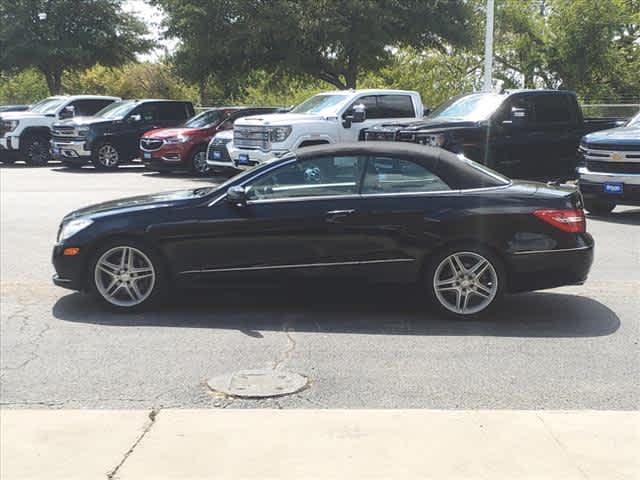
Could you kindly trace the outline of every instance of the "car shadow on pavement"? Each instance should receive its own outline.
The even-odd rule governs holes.
[[[609,223],[631,225],[640,225],[640,209],[635,208],[617,212],[613,212],[607,215],[599,215],[589,214],[587,217],[587,221],[591,220],[595,220],[604,222]]]
[[[473,321],[451,318],[436,311],[406,289],[376,287],[356,291],[352,289],[294,290],[217,290],[203,294],[191,293],[176,294],[173,302],[149,311],[137,313],[121,313],[104,306],[95,298],[85,294],[73,293],[60,298],[53,307],[53,317],[64,321],[115,326],[147,326],[222,329],[235,329],[253,337],[262,338],[260,331],[277,331],[337,333],[454,336],[468,335],[506,337],[593,337],[610,335],[618,330],[621,322],[614,312],[596,300],[578,295],[546,292],[527,293],[507,297],[497,309],[485,318]]]

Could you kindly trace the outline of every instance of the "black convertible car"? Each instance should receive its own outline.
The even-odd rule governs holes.
[[[374,142],[307,148],[246,172],[219,186],[117,200],[77,210],[63,219],[53,253],[55,285],[95,293],[108,304],[125,309],[137,308],[164,297],[169,287],[232,285],[310,280],[417,283],[423,285],[424,297],[430,297],[444,311],[468,318],[486,311],[505,293],[584,283],[592,263],[594,239],[586,232],[581,195],[576,189],[510,180],[474,162],[441,149],[401,143]]]

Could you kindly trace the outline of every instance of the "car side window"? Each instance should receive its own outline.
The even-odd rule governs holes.
[[[568,99],[566,95],[548,94],[541,94],[533,97],[533,101],[535,112],[535,120],[537,124],[556,123],[565,123],[571,121],[571,110],[568,103]]]
[[[142,121],[146,123],[152,122],[158,120],[158,112],[157,105],[152,103],[149,103],[138,106],[129,115],[137,115],[135,114],[141,115]]]
[[[522,109],[526,111],[528,121],[533,121],[533,106],[529,97],[524,95],[518,95],[506,100],[492,120],[498,123],[512,119],[512,108]]]
[[[408,118],[415,117],[415,110],[411,96],[407,95],[382,95],[377,98],[377,105],[379,112],[381,118]]]
[[[371,157],[367,164],[362,191],[363,194],[395,193],[403,193],[441,191],[451,189],[442,179],[422,165],[413,161],[403,159],[379,156]]]
[[[322,156],[300,161],[292,162],[264,175],[253,182],[248,186],[247,195],[248,200],[283,199],[301,197],[317,197],[358,194],[358,185],[365,162],[365,157],[353,156]]]
[[[180,103],[168,102],[164,102],[157,105],[158,116],[158,120],[163,121],[175,121],[186,120],[188,117],[188,113],[186,108],[184,104]]]
[[[378,104],[378,97],[370,95],[361,97],[353,102],[347,110],[343,116],[351,115],[355,106],[360,104],[365,106],[367,119],[375,119],[386,118],[381,115]]]

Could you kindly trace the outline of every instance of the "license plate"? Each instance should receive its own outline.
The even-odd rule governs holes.
[[[213,155],[212,155],[214,160],[220,160],[222,157],[222,155],[220,151],[213,151]]]
[[[146,159],[151,159],[151,153],[146,152],[143,154],[143,158]]]
[[[611,194],[623,194],[624,188],[623,183],[606,183],[603,185],[603,189],[604,193]]]
[[[249,165],[249,155],[247,154],[240,154],[238,158],[237,163],[239,165]]]

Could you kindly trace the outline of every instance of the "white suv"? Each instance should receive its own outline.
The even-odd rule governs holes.
[[[57,96],[49,97],[37,103],[30,109],[26,111],[0,113],[0,161],[4,163],[12,163],[20,158],[30,165],[44,165],[50,160],[50,128],[56,121],[77,116],[91,116],[112,103],[121,99],[117,97],[82,95],[76,96]]]
[[[241,118],[234,125],[233,141],[226,144],[231,163],[238,169],[245,169],[281,156],[288,152],[306,146],[359,141],[361,130],[386,121],[408,121],[422,118],[424,110],[420,95],[414,91],[392,90],[351,90],[326,92],[311,97],[287,113],[272,114]]]

